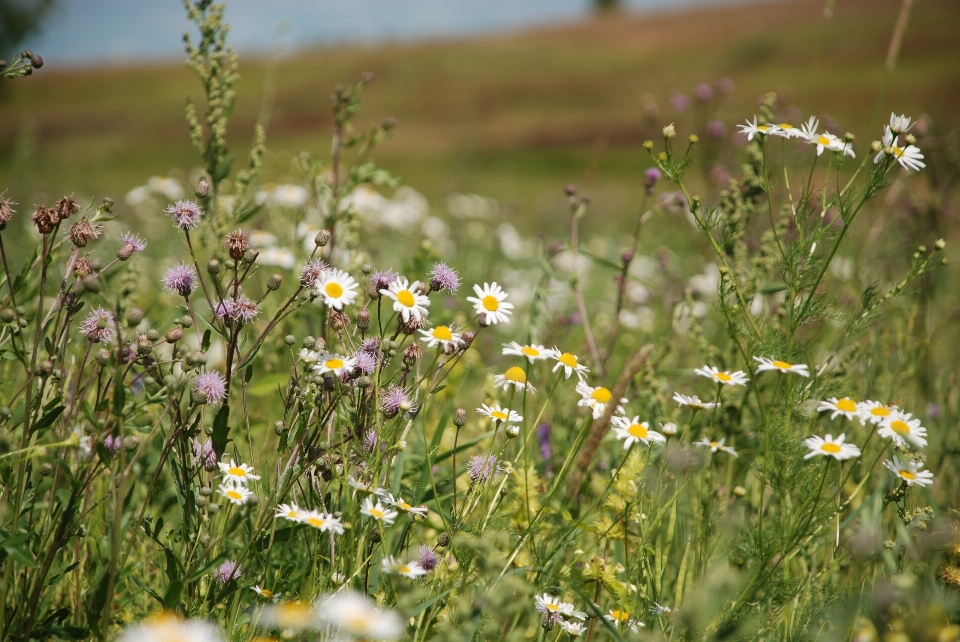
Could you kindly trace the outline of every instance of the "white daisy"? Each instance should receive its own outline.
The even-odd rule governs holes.
[[[337,310],[342,310],[345,306],[353,303],[358,295],[358,285],[355,279],[344,271],[336,268],[331,268],[323,272],[317,281],[315,287],[327,306]]]
[[[528,344],[522,345],[514,341],[503,345],[502,355],[518,356],[527,358],[531,362],[551,358],[556,358],[557,355],[554,350],[548,349],[541,345],[537,344]]]
[[[307,364],[312,366],[319,362],[320,358],[323,356],[320,352],[307,349],[308,348],[302,348],[299,353],[300,360]]]
[[[459,348],[461,341],[461,334],[453,331],[449,326],[444,325],[440,325],[426,330],[420,329],[421,340],[427,342],[428,346],[432,348],[441,345],[444,349],[455,348]]]
[[[897,411],[882,421],[878,434],[883,437],[891,438],[897,446],[906,446],[916,448],[924,448],[927,444],[926,436],[927,432],[921,425],[921,420],[912,418],[911,414]]]
[[[502,408],[498,405],[489,406],[482,403],[482,407],[477,409],[478,412],[496,421],[513,423],[523,421],[523,417],[514,411],[506,408]]]
[[[562,631],[573,637],[578,637],[586,631],[586,625],[580,622],[572,622],[565,620],[560,620],[559,625]]]
[[[388,502],[401,511],[409,514],[413,516],[427,517],[429,511],[426,506],[414,506],[405,501],[402,497],[394,497],[391,495],[388,500]]]
[[[746,124],[736,125],[740,129],[740,133],[748,135],[747,136],[748,141],[752,141],[753,137],[763,134],[770,134],[779,128],[775,125],[758,125],[756,116],[754,116],[753,122],[747,120]]]
[[[364,493],[371,494],[381,497],[388,497],[391,495],[387,491],[378,487],[372,482],[367,483],[360,480],[351,475],[348,479],[348,484],[352,487]]]
[[[301,510],[294,502],[289,504],[282,504],[278,505],[275,517],[279,518],[281,517],[294,522],[301,522],[307,514],[307,511]]]
[[[749,380],[745,372],[739,371],[721,371],[715,367],[705,365],[703,368],[695,369],[694,374],[713,379],[715,381],[727,385],[745,385]]]
[[[607,406],[612,400],[612,392],[603,386],[591,387],[581,380],[577,384],[575,391],[582,396],[578,402],[578,406],[591,408],[593,418],[598,418],[602,416]],[[619,403],[627,403],[627,399],[621,398]],[[618,406],[617,410],[623,412],[622,408]]]
[[[382,568],[385,573],[402,575],[411,579],[415,579],[427,574],[427,571],[422,567],[418,561],[412,561],[404,562],[393,556],[388,556],[382,559]]]
[[[887,125],[882,139],[883,149],[874,156],[874,164],[878,163],[883,159],[885,155],[891,155],[904,169],[918,171],[926,167],[923,161],[924,157],[919,148],[909,143],[906,147],[899,147],[898,136],[895,135]]]
[[[810,377],[807,364],[791,364],[787,362],[770,358],[754,356],[753,359],[760,364],[757,368],[756,373],[758,374],[763,371],[774,370],[785,373],[793,373],[805,377]]]
[[[237,505],[241,505],[247,502],[254,493],[244,486],[236,483],[224,481],[218,488],[217,492],[231,502]]]
[[[839,415],[844,415],[848,420],[852,420],[859,415],[856,402],[848,397],[840,398],[833,397],[825,401],[821,402],[817,409],[818,412],[826,411],[831,412],[831,419],[835,418]]]
[[[904,115],[897,116],[895,113],[891,113],[889,124],[889,129],[895,134],[899,134],[906,133],[913,125],[912,119]]]
[[[644,623],[631,618],[630,614],[626,610],[612,609],[603,617],[608,621],[612,623],[618,630],[626,628],[635,633],[642,627],[646,627]]]
[[[573,617],[581,620],[585,617],[578,617],[581,613],[576,610],[573,604],[564,602],[560,598],[545,594],[536,595],[534,599],[536,610],[542,614],[551,616],[558,614],[567,617]]]
[[[393,310],[399,314],[404,323],[409,323],[411,318],[417,321],[426,318],[428,313],[426,309],[430,304],[429,298],[421,293],[422,287],[418,280],[411,285],[405,277],[400,276],[386,288],[379,291],[381,295],[387,296],[394,300]]]
[[[737,453],[733,448],[724,446],[725,438],[722,438],[717,441],[712,441],[706,438],[693,443],[694,445],[708,447],[710,448],[712,453],[716,453],[719,451],[725,452],[735,457],[739,457]]]
[[[933,474],[925,470],[919,470],[921,464],[915,461],[909,459],[901,462],[895,454],[892,462],[888,460],[884,462],[884,466],[886,467],[903,480],[910,487],[915,483],[924,486],[929,485],[933,483]]]
[[[633,443],[640,442],[648,446],[651,442],[666,443],[666,437],[660,433],[649,429],[649,423],[639,421],[639,416],[636,416],[631,419],[623,415],[616,415],[611,420],[615,434],[618,439],[624,439],[624,449],[629,448]]]
[[[246,463],[237,464],[231,457],[229,464],[224,462],[218,462],[218,466],[224,474],[224,482],[232,482],[246,486],[247,480],[259,480],[260,476],[253,474],[254,468]]]
[[[366,515],[379,522],[382,522],[388,525],[392,525],[398,515],[397,511],[392,510],[384,506],[379,499],[374,504],[372,496],[368,496],[361,505],[361,514]]]
[[[571,353],[566,352],[562,353],[555,347],[552,356],[557,359],[557,364],[553,367],[552,372],[557,372],[561,367],[564,371],[564,378],[569,379],[571,375],[575,373],[582,382],[583,376],[590,371],[579,362],[577,357]]]
[[[354,357],[348,357],[327,353],[322,356],[314,367],[314,373],[321,374],[331,372],[338,377],[347,372],[349,372],[356,366],[357,362]]]
[[[394,610],[377,608],[375,604],[368,596],[352,591],[341,591],[331,596],[319,599],[316,603],[319,614],[324,620],[340,632],[351,638],[374,640],[397,640],[404,634],[404,619]]]
[[[503,374],[494,376],[494,387],[507,389],[505,388],[512,386],[519,391],[525,389],[531,393],[535,393],[535,388],[527,380],[526,372],[521,368],[517,366],[509,367]]]
[[[858,413],[862,425],[869,423],[874,425],[878,425],[894,415],[897,410],[897,406],[893,405],[885,405],[880,402],[871,400],[857,403]]]
[[[322,532],[332,531],[336,534],[343,534],[345,530],[340,519],[337,518],[330,514],[314,510],[305,513],[300,521]]]
[[[848,459],[859,457],[861,453],[860,449],[856,445],[844,443],[845,439],[845,434],[840,433],[835,440],[829,433],[824,439],[818,436],[812,436],[802,441],[811,451],[803,457],[809,459],[817,455],[831,456],[838,460],[842,461]]]
[[[694,409],[709,410],[719,406],[719,402],[702,402],[697,395],[690,396],[684,395],[676,391],[673,396],[673,400],[677,402],[681,406],[689,406]]]
[[[117,638],[118,642],[222,642],[223,638],[217,626],[210,622],[202,620],[182,620],[176,615],[165,612],[147,618],[131,625],[126,628],[121,636]]]
[[[250,588],[263,598],[268,600],[280,597],[282,593],[275,593],[268,589],[263,588],[258,585],[256,585]]]
[[[292,638],[294,632],[313,629],[324,625],[320,621],[311,603],[297,600],[273,604],[266,604],[260,612],[260,622],[269,627],[277,628],[289,633]]]
[[[788,123],[781,123],[774,125],[773,129],[767,131],[768,134],[790,139],[791,138],[798,138],[802,136],[801,130]]]
[[[482,317],[485,324],[508,323],[514,305],[505,301],[508,295],[497,282],[489,283],[485,282],[482,289],[479,285],[474,285],[474,291],[477,297],[467,297],[467,301],[474,304],[475,312]]]

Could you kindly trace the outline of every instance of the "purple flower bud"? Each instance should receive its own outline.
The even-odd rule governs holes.
[[[720,79],[717,83],[717,88],[719,92],[725,95],[731,94],[735,89],[735,84],[733,80],[729,77],[725,77]]]
[[[421,545],[419,548],[419,563],[423,569],[429,572],[436,568],[440,560],[432,548],[426,545]]]
[[[694,93],[697,100],[702,103],[708,103],[713,97],[713,89],[709,83],[701,83],[696,86]]]
[[[657,181],[661,179],[662,175],[658,168],[652,167],[647,169],[644,176],[644,185],[649,191],[653,188]]]
[[[684,94],[677,93],[672,96],[670,100],[671,107],[678,113],[682,113],[688,110],[690,106],[690,99]]]
[[[135,253],[143,252],[146,247],[147,243],[138,236],[131,233],[124,233],[121,237],[122,245],[116,256],[122,260],[126,260]]]
[[[722,139],[726,133],[726,126],[724,122],[718,119],[715,119],[708,122],[705,127],[707,135],[715,139]]]
[[[112,455],[118,452],[122,446],[122,439],[118,436],[108,435],[104,437],[103,442],[105,449]]]

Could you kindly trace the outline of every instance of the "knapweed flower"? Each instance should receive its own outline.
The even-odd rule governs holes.
[[[526,372],[521,368],[517,366],[509,367],[503,374],[494,376],[494,387],[506,389],[512,385],[516,390],[520,391],[525,389],[529,392],[533,393],[537,390],[528,382]]]
[[[258,585],[252,587],[249,587],[261,597],[268,600],[280,597],[281,593],[275,593],[269,589],[263,588]]]
[[[366,515],[377,521],[388,525],[392,525],[398,515],[397,511],[392,510],[384,506],[379,499],[374,503],[373,498],[369,495],[362,504],[360,513]]]
[[[438,291],[445,290],[455,295],[460,285],[460,278],[456,271],[443,262],[439,262],[434,265],[433,269],[430,273],[430,278],[429,285],[431,290]]]
[[[737,451],[730,447],[724,446],[725,438],[722,438],[717,441],[713,441],[709,439],[705,438],[699,441],[693,443],[697,446],[709,447],[712,453],[716,453],[719,451],[725,452],[735,457],[738,457]]]
[[[697,375],[710,378],[719,383],[726,385],[745,385],[749,380],[745,372],[739,371],[721,371],[717,368],[712,366],[704,366],[703,368],[695,369],[694,372]]]
[[[219,318],[229,318],[234,321],[241,323],[249,323],[259,315],[260,310],[258,304],[247,297],[243,294],[239,294],[238,296],[230,298],[226,298],[220,303],[214,304],[214,313]]]
[[[427,506],[414,506],[405,501],[402,497],[397,497],[389,496],[388,502],[401,511],[411,515],[411,517],[415,516],[426,517],[429,512]]]
[[[839,399],[834,397],[822,402],[821,402],[817,409],[818,413],[823,411],[832,412],[831,419],[835,418],[839,415],[845,416],[848,420],[852,420],[858,416],[858,410],[857,403],[848,397]]]
[[[223,638],[217,626],[207,621],[201,620],[183,620],[169,612],[164,612],[158,615],[152,616],[127,627],[119,638],[117,642],[222,642]]]
[[[322,356],[314,367],[314,373],[321,374],[331,372],[338,376],[348,373],[356,366],[356,359],[351,357],[347,357],[329,353]]]
[[[758,125],[757,118],[755,115],[752,122],[747,119],[746,124],[737,125],[741,134],[746,134],[748,141],[753,141],[754,136],[770,134],[778,128],[774,125]]]
[[[340,632],[354,638],[373,640],[395,640],[400,638],[404,631],[404,622],[400,615],[393,610],[377,608],[372,600],[365,595],[351,591],[341,591],[329,597],[317,600],[317,606],[320,617]]]
[[[394,301],[393,310],[398,313],[404,323],[409,323],[411,318],[418,322],[426,318],[428,313],[426,309],[430,304],[429,298],[420,293],[421,284],[418,280],[412,284],[404,277],[399,277],[385,289],[380,289],[379,294],[390,297]]]
[[[225,585],[232,580],[239,580],[241,576],[241,568],[235,561],[227,560],[220,565],[216,571],[215,574],[216,581],[221,585]]]
[[[253,466],[244,463],[238,464],[231,458],[229,463],[219,462],[218,466],[224,474],[224,482],[233,482],[245,485],[250,480],[259,480],[260,476],[253,474],[254,470]]]
[[[237,505],[241,505],[247,502],[253,494],[248,488],[240,484],[234,482],[224,481],[219,486],[217,492],[231,502]]]
[[[921,424],[921,420],[912,418],[912,414],[896,412],[881,422],[881,428],[877,431],[880,436],[892,439],[897,446],[905,446],[915,448],[923,448],[928,444],[925,438],[927,431]]]
[[[98,307],[90,312],[86,318],[79,325],[80,332],[85,335],[91,343],[111,343],[116,336],[114,315],[111,312],[101,307]]]
[[[541,345],[533,344],[522,345],[516,342],[511,342],[503,345],[502,355],[526,357],[528,361],[533,362],[550,358],[556,356],[553,350],[548,349]]]
[[[165,288],[183,297],[189,297],[196,287],[197,281],[196,274],[193,267],[185,264],[179,264],[168,269],[163,278]]]
[[[631,419],[623,415],[617,415],[610,419],[617,439],[624,439],[624,448],[627,449],[635,443],[640,442],[648,446],[651,442],[666,443],[666,437],[658,432],[650,430],[648,422],[640,422],[638,415]]]
[[[882,140],[883,148],[874,158],[874,163],[877,164],[887,155],[892,157],[905,169],[918,171],[926,167],[923,162],[924,156],[919,148],[911,144],[907,144],[905,148],[898,145],[898,137],[892,132],[890,127],[886,126]]]
[[[509,296],[497,282],[489,283],[484,282],[482,289],[479,285],[472,286],[477,297],[467,297],[467,301],[473,303],[475,311],[481,317],[481,321],[486,324],[507,323],[512,312],[514,305],[504,300]]]
[[[200,207],[196,202],[187,200],[178,200],[177,202],[167,207],[165,211],[171,216],[176,227],[183,230],[190,230],[196,227],[204,213]]]
[[[502,408],[498,405],[489,406],[483,403],[481,407],[476,411],[498,422],[506,422],[511,423],[523,421],[523,417],[514,411],[506,408]]]
[[[921,463],[908,459],[901,462],[895,454],[892,462],[888,460],[884,462],[884,466],[890,470],[901,479],[909,486],[916,484],[923,486],[929,485],[933,483],[933,474],[925,470],[920,470]]]
[[[226,397],[226,380],[220,372],[216,371],[209,371],[196,376],[194,383],[194,391],[205,394],[207,403],[211,405],[219,405]]]
[[[419,556],[419,564],[425,571],[430,572],[438,566],[440,562],[440,558],[430,546],[425,545],[421,545],[418,550]]]
[[[594,419],[598,418],[602,416],[608,404],[613,401],[612,392],[604,386],[590,387],[582,380],[578,382],[575,390],[581,397],[577,405],[581,407],[589,407],[592,411],[592,415]],[[621,398],[618,403],[627,403],[627,399]],[[622,407],[617,409],[622,411]]]
[[[302,523],[310,526],[322,532],[332,532],[336,534],[343,534],[345,530],[341,520],[328,513],[312,510],[305,513],[300,521]]]
[[[709,410],[719,406],[719,402],[702,402],[697,395],[690,396],[684,395],[676,391],[673,396],[673,400],[677,402],[681,406],[688,406],[694,409],[705,410]]]
[[[394,556],[388,556],[382,559],[382,571],[389,574],[397,574],[411,579],[415,579],[427,574],[427,571],[421,567],[418,561],[413,561],[405,562]]]
[[[897,410],[897,406],[893,405],[885,405],[880,402],[871,400],[868,400],[857,404],[859,417],[863,426],[869,423],[874,425],[878,425],[892,416]]]
[[[311,259],[306,262],[301,269],[300,276],[300,284],[305,287],[315,288],[318,281],[328,268],[325,262],[319,259]]]
[[[485,455],[475,455],[468,461],[467,474],[473,482],[485,482],[492,477],[493,482],[498,481],[502,472],[502,467],[496,455],[490,454]]]
[[[585,616],[574,608],[573,604],[562,601],[559,597],[555,597],[545,593],[544,594],[536,595],[534,599],[534,604],[537,611],[546,616],[560,615],[566,617],[570,617],[583,620]]]
[[[561,620],[559,623],[561,630],[572,637],[578,637],[584,633],[587,629],[586,625],[580,622]]]
[[[121,237],[121,247],[118,251],[117,256],[123,260],[129,259],[135,253],[139,253],[145,250],[147,243],[137,235],[130,233],[124,233]]]
[[[345,306],[353,303],[358,295],[358,285],[355,279],[343,270],[332,268],[322,273],[314,286],[326,305],[334,310],[342,310]]]
[[[444,325],[440,325],[426,330],[418,330],[421,336],[421,340],[427,342],[428,346],[432,348],[440,345],[445,349],[454,349],[459,347],[461,342],[461,334],[453,331],[449,326]]]
[[[279,518],[281,517],[297,523],[302,522],[308,512],[300,508],[294,502],[289,504],[279,504],[276,511],[275,517]]]
[[[391,418],[396,417],[406,406],[406,411],[412,410],[412,406],[410,402],[408,393],[401,387],[393,384],[380,399],[380,408],[386,417]]]
[[[628,629],[632,632],[637,633],[638,629],[646,626],[643,622],[633,619],[627,611],[618,609],[612,609],[603,617],[612,624],[619,630]]]
[[[559,349],[553,348],[553,356],[557,359],[557,364],[553,367],[552,372],[556,372],[563,367],[565,379],[569,379],[571,375],[575,373],[582,382],[583,376],[590,371],[586,367],[579,363],[578,358],[574,355],[568,352],[560,353]]]
[[[845,434],[842,433],[834,439],[829,433],[824,439],[818,436],[812,436],[803,440],[803,444],[811,450],[804,457],[806,460],[819,455],[831,456],[840,461],[859,457],[862,453],[856,445],[845,443]]]
[[[757,368],[756,373],[758,374],[763,371],[774,370],[784,373],[793,373],[805,377],[810,377],[807,364],[791,364],[787,362],[771,358],[754,356],[753,359],[760,364]]]
[[[265,605],[260,613],[260,620],[265,626],[278,628],[283,631],[292,633],[319,628],[322,624],[318,614],[310,603],[298,600]]]

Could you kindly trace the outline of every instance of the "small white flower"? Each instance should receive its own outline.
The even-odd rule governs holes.
[[[350,637],[371,640],[397,640],[404,634],[404,619],[394,610],[377,608],[372,600],[365,595],[351,591],[341,591],[331,596],[318,599],[316,603],[319,614],[324,620],[342,633]]]
[[[281,517],[297,523],[302,522],[304,518],[308,513],[300,508],[294,503],[282,504],[278,505],[275,517],[279,518]]]
[[[356,359],[352,357],[346,357],[334,354],[328,353],[322,356],[314,367],[314,371],[318,374],[322,374],[330,372],[339,377],[346,372],[350,372],[356,365]]]
[[[432,348],[442,344],[443,349],[455,348],[459,348],[462,334],[454,332],[449,326],[441,325],[425,330],[419,330],[421,336],[421,340],[427,342],[428,346]]]
[[[915,483],[924,486],[929,485],[933,483],[933,474],[925,470],[923,471],[919,470],[921,464],[915,461],[909,459],[901,462],[895,454],[892,462],[888,460],[884,462],[884,466],[886,467],[905,482],[909,487]]]
[[[327,306],[336,310],[342,310],[345,306],[353,303],[358,295],[358,285],[355,279],[344,271],[336,268],[331,268],[322,273],[315,286],[317,291]]]
[[[677,425],[673,422],[668,422],[661,425],[661,430],[663,434],[669,436],[673,436],[677,434],[678,430]]]
[[[239,484],[246,485],[248,480],[259,480],[261,476],[253,475],[254,467],[244,463],[238,464],[231,458],[229,464],[224,462],[217,462],[222,473],[224,473],[224,482],[233,482]]]
[[[623,415],[612,416],[611,421],[615,435],[619,439],[624,439],[624,449],[629,448],[633,443],[640,442],[648,446],[652,442],[665,443],[666,439],[663,435],[655,431],[649,429],[649,423],[639,421],[639,416],[636,416],[631,419]]]
[[[243,505],[254,493],[242,485],[226,481],[221,483],[217,491],[221,495],[225,497],[229,501],[237,505]]]
[[[277,266],[289,270],[293,269],[296,264],[296,258],[292,251],[286,248],[276,247],[270,247],[259,250],[257,258],[257,263],[261,265]]]
[[[384,506],[379,499],[374,503],[373,498],[369,495],[362,504],[360,513],[366,515],[377,521],[388,525],[392,525],[398,515],[397,511],[392,510]]]
[[[502,408],[498,405],[489,406],[482,403],[482,407],[477,409],[478,412],[498,422],[507,422],[511,423],[523,421],[523,417],[514,411],[506,408]]]
[[[583,620],[585,615],[576,610],[573,604],[564,602],[559,598],[546,593],[535,596],[534,601],[536,610],[542,614],[551,616],[558,614],[567,617],[571,617]]]
[[[725,438],[722,438],[717,441],[713,441],[706,438],[693,443],[697,446],[709,447],[712,453],[716,453],[719,451],[725,452],[735,457],[738,457],[737,451],[730,447],[724,446]]]
[[[768,130],[766,133],[788,139],[802,137],[803,135],[800,129],[788,123],[780,123],[773,126],[773,129]]]
[[[322,355],[320,352],[307,349],[308,348],[302,348],[299,353],[300,360],[309,365],[314,365],[318,363]]]
[[[752,141],[754,137],[763,134],[770,134],[775,132],[779,128],[775,125],[758,125],[756,116],[755,115],[753,121],[746,121],[746,124],[741,124],[737,126],[742,134],[746,134],[748,141]]]
[[[178,616],[167,613],[161,613],[128,626],[119,638],[117,642],[221,642],[223,639],[217,626],[210,622],[199,620],[181,620]]]
[[[578,402],[578,406],[591,408],[593,418],[596,419],[602,416],[608,404],[613,401],[612,392],[603,386],[591,387],[581,380],[577,384],[575,391],[582,396]],[[621,398],[618,403],[626,403],[629,401],[625,398]],[[623,412],[622,407],[618,406],[617,411]]]
[[[382,568],[385,573],[401,575],[413,579],[426,575],[428,572],[422,567],[418,561],[412,561],[404,562],[393,556],[388,556],[382,559]]]
[[[626,611],[618,609],[613,609],[603,617],[610,622],[618,629],[628,629],[632,632],[636,633],[640,627],[645,627],[644,623],[631,618],[630,614]]]
[[[926,167],[923,161],[924,157],[919,148],[910,144],[902,148],[899,145],[898,136],[894,134],[890,127],[886,126],[882,141],[883,149],[875,155],[874,160],[875,165],[883,159],[885,155],[889,155],[896,159],[899,164],[905,169],[918,171]]]
[[[897,406],[893,405],[885,405],[880,402],[871,400],[857,403],[858,413],[862,425],[869,423],[877,426],[895,414],[897,410]]]
[[[377,496],[386,498],[390,496],[389,492],[376,486],[373,482],[368,483],[359,480],[352,475],[348,479],[348,484],[352,487],[364,493],[376,495]]]
[[[407,278],[400,276],[385,289],[380,290],[380,294],[394,299],[393,310],[398,313],[404,323],[409,323],[412,317],[416,322],[426,318],[428,313],[426,309],[430,304],[429,298],[421,293],[421,285],[420,280],[410,284]]]
[[[258,585],[256,585],[250,588],[255,592],[261,597],[268,600],[279,598],[283,593],[275,593],[268,589],[263,588]]]
[[[555,347],[552,356],[557,359],[557,364],[553,367],[552,372],[556,372],[563,367],[565,379],[569,379],[574,372],[582,383],[584,375],[590,371],[579,362],[577,357],[571,353],[566,352],[562,353]]]
[[[79,426],[74,426],[71,435],[77,447],[77,456],[80,461],[86,461],[91,458],[93,451],[93,438],[89,435],[85,435],[82,428]]]
[[[561,620],[559,623],[561,630],[572,637],[578,637],[586,631],[586,625],[580,622],[572,622],[565,620]]]
[[[703,368],[695,369],[694,372],[697,375],[710,378],[719,383],[726,385],[738,385],[745,386],[749,379],[745,373],[741,371],[721,371],[717,368],[712,366],[704,366]]]
[[[810,377],[807,364],[791,364],[787,362],[771,358],[754,356],[753,359],[760,364],[757,368],[756,373],[758,374],[763,371],[774,370],[784,373],[793,373],[805,377]]]
[[[525,389],[529,392],[533,393],[537,391],[527,379],[526,372],[521,368],[517,366],[509,367],[503,374],[494,376],[494,387],[507,389],[506,388],[512,386],[517,390],[521,391]]]
[[[537,344],[526,344],[522,345],[514,341],[507,344],[503,344],[503,349],[502,354],[505,355],[525,357],[528,361],[533,362],[550,358],[556,358],[558,355],[555,350],[545,348],[544,346]]]
[[[912,414],[897,411],[882,421],[878,434],[883,437],[892,439],[897,446],[906,446],[916,448],[924,448],[927,444],[926,436],[927,432],[921,425],[921,420],[912,418]]]
[[[673,396],[673,400],[677,402],[681,406],[689,406],[694,409],[709,410],[719,406],[719,402],[702,402],[697,395],[690,396],[684,395],[676,391]]]
[[[811,451],[803,458],[808,459],[819,455],[826,456],[831,456],[840,461],[861,456],[861,451],[856,445],[845,443],[845,434],[840,433],[835,440],[829,433],[824,439],[818,436],[812,436],[804,440],[803,442]]]
[[[300,521],[322,532],[326,532],[331,531],[337,534],[344,534],[344,529],[341,520],[328,513],[312,510],[304,514]]]
[[[405,501],[402,497],[394,497],[390,495],[387,501],[401,511],[409,514],[413,516],[427,517],[429,511],[426,506],[414,506]]]
[[[889,124],[889,128],[894,134],[898,134],[906,133],[913,125],[912,119],[904,115],[897,116],[895,113],[891,113]]]
[[[487,324],[505,323],[509,322],[509,317],[512,313],[513,304],[505,301],[508,295],[497,282],[489,283],[484,282],[482,289],[479,285],[474,285],[474,291],[477,297],[467,297],[467,301],[473,303],[475,312],[482,317],[483,322]]]
[[[839,399],[834,397],[822,402],[821,402],[817,409],[818,413],[823,411],[832,412],[831,419],[835,418],[839,415],[844,415],[848,420],[852,420],[859,415],[858,407],[856,402],[848,397]]]

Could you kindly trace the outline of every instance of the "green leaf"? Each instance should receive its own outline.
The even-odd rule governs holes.
[[[13,535],[9,535],[0,540],[0,548],[15,561],[23,566],[34,568],[37,566],[36,559],[29,549],[28,542],[32,534],[24,531]],[[5,534],[7,531],[0,531]]]
[[[229,406],[224,404],[217,413],[213,423],[212,444],[218,459],[221,457],[229,440],[228,437],[229,429],[228,425],[229,413]]]
[[[147,586],[136,576],[132,576],[133,581],[142,589],[155,599],[162,605],[164,604],[163,598],[157,593],[153,590]]]
[[[201,343],[201,350],[205,352],[209,349],[211,338],[211,332],[209,329],[204,332]]]
[[[761,293],[766,294],[771,294],[787,290],[789,286],[783,282],[774,282],[776,283],[765,284],[760,290]]]
[[[33,431],[36,432],[49,428],[65,409],[65,406],[60,405],[46,412],[41,418],[33,427]]]
[[[114,381],[113,415],[117,416],[122,416],[125,403],[126,392],[123,380],[124,368],[118,367],[115,374]]]

